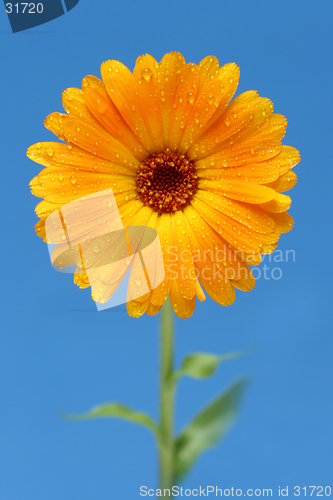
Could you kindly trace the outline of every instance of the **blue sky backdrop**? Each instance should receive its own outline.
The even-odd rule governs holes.
[[[28,146],[36,142],[53,140],[54,136],[42,126],[46,116],[53,111],[62,111],[61,94],[66,87],[79,86],[85,74],[99,75],[100,64],[107,59],[119,59],[132,69],[137,56],[147,52],[160,60],[166,51],[177,50],[195,64],[208,54],[217,56],[221,64],[235,61],[242,69],[238,93],[252,89],[273,100],[276,112],[287,116],[289,123],[284,143],[299,148],[303,161],[295,168],[300,180],[291,193],[293,202],[290,212],[295,220],[295,229],[281,238],[278,249],[295,251],[297,261],[282,263],[282,280],[260,279],[251,293],[238,292],[235,305],[224,309],[208,298],[188,321],[177,320],[177,364],[186,353],[197,351],[222,353],[254,346],[250,354],[222,365],[214,378],[205,381],[181,380],[177,401],[176,428],[180,429],[199,408],[240,375],[251,375],[253,379],[245,398],[239,420],[222,445],[202,456],[183,486],[216,485],[225,488],[270,488],[314,485],[333,486],[332,299],[331,253],[332,243],[332,3],[328,1],[211,1],[139,1],[81,0],[71,12],[47,24],[22,33],[12,34],[4,6],[0,6],[1,158],[2,262],[0,361],[0,500],[93,500],[100,498],[126,500],[139,498],[139,486],[156,487],[157,466],[154,442],[147,430],[116,419],[74,423],[60,419],[59,411],[82,412],[104,401],[119,401],[157,416],[158,398],[158,318],[129,319],[124,306],[98,313],[88,290],[82,291],[72,284],[72,276],[55,272],[50,265],[47,247],[34,233],[36,199],[29,193],[28,181],[42,169],[24,156]]]

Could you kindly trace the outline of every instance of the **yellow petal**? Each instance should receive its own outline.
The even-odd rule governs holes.
[[[62,206],[62,204],[58,203],[53,203],[43,200],[36,206],[35,211],[37,215],[39,218],[44,220],[56,210]]]
[[[260,207],[267,211],[268,212],[277,213],[284,212],[290,208],[291,203],[291,199],[289,196],[278,193],[277,193],[274,199],[266,203],[260,204]]]
[[[175,254],[177,254],[177,258],[173,265],[174,280],[178,280],[179,290],[183,298],[191,299],[195,296],[196,290],[196,280],[194,272],[194,267],[187,230],[187,225],[182,211],[177,211],[171,215],[171,220],[173,235],[173,249]]]
[[[288,171],[276,180],[267,185],[278,192],[284,192],[289,190],[296,185],[297,181],[297,175],[292,171]]]
[[[275,243],[279,237],[279,233],[274,231],[269,234],[261,234],[252,230],[240,223],[230,218],[214,209],[197,198],[193,205],[196,211],[201,215],[202,219],[209,223],[210,226],[228,242],[239,249],[247,253],[252,252],[259,252],[263,243]]]
[[[246,203],[257,204],[265,203],[275,198],[276,192],[272,189],[265,186],[249,183],[251,182],[245,182],[233,180],[224,180],[219,182],[215,181],[209,181],[200,179],[198,183],[198,188],[207,191],[224,196],[228,198],[244,202]]]
[[[273,233],[275,230],[275,224],[273,218],[263,210],[255,205],[246,204],[225,198],[209,191],[198,190],[191,204],[196,208],[196,199],[201,200],[206,204],[214,208],[221,213],[220,221],[223,217],[223,214],[232,219],[244,225],[255,232],[265,234]]]
[[[109,189],[111,188],[114,193],[131,191],[137,187],[134,178],[127,176],[108,174],[99,174],[97,173],[72,170],[58,167],[49,167],[41,171],[36,177],[31,180],[30,185],[32,194],[38,197],[42,197],[49,202],[54,203],[64,204],[92,193]]]
[[[106,160],[88,152],[77,146],[53,142],[36,143],[29,147],[26,155],[32,160],[47,167],[54,167],[67,168],[77,170],[90,171],[100,173],[113,173],[117,174],[135,176],[140,163],[133,159],[131,163],[127,162],[126,166],[119,163]]]

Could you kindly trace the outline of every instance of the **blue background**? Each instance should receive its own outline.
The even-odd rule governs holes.
[[[34,233],[36,199],[29,193],[28,182],[41,168],[25,157],[27,146],[55,137],[42,126],[45,116],[54,111],[61,111],[61,92],[69,86],[79,86],[85,74],[99,75],[100,64],[106,59],[119,59],[132,69],[137,56],[147,51],[160,60],[165,52],[179,49],[188,61],[198,62],[209,53],[217,56],[221,64],[236,61],[242,70],[238,93],[252,88],[273,100],[276,112],[286,115],[289,121],[285,143],[300,149],[303,160],[296,168],[300,182],[292,191],[293,204],[290,211],[296,222],[294,230],[280,239],[280,250],[295,249],[297,261],[282,264],[283,278],[279,281],[261,279],[252,293],[238,292],[235,305],[224,309],[208,298],[188,321],[177,320],[177,364],[185,354],[198,350],[219,353],[255,346],[249,355],[222,365],[214,378],[204,381],[182,380],[178,394],[176,426],[179,430],[203,404],[241,374],[253,376],[238,422],[220,446],[202,456],[183,486],[216,485],[225,488],[273,488],[277,497],[277,486],[333,485],[333,427],[331,295],[332,281],[331,258],[332,228],[331,207],[332,157],[332,64],[332,2],[284,1],[167,1],[118,2],[81,0],[71,12],[41,27],[12,35],[4,7],[0,8],[1,109],[1,198],[2,202],[0,392],[0,500],[139,499],[139,486],[156,487],[157,465],[153,438],[145,429],[115,419],[75,423],[62,420],[57,411],[82,412],[99,403],[116,400],[158,416],[158,318],[129,319],[123,306],[98,313],[88,291],[81,291],[72,284],[72,276],[54,272],[50,264],[46,246]]]

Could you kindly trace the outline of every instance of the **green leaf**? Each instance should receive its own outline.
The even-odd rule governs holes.
[[[177,482],[183,478],[189,471],[201,453],[217,444],[224,436],[236,419],[241,400],[249,379],[242,379],[237,381],[225,392],[198,414],[194,419],[182,432],[176,442],[175,450],[176,458],[175,474]]]
[[[196,353],[186,356],[179,370],[173,374],[174,381],[182,376],[185,375],[195,378],[205,378],[210,376],[214,374],[219,364],[224,361],[235,358],[244,354],[246,351],[236,352],[225,354],[220,356],[207,353]]]
[[[128,407],[118,403],[105,403],[105,404],[97,406],[93,408],[88,412],[84,414],[78,415],[62,415],[66,418],[73,420],[86,420],[96,418],[110,417],[124,419],[147,427],[155,433],[158,434],[158,428],[151,418],[146,414],[141,412],[137,412]]]

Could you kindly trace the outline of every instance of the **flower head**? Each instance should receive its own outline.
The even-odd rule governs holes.
[[[36,212],[41,219],[36,226],[37,234],[45,239],[45,219],[67,203],[93,193],[111,188],[124,226],[147,226],[157,230],[163,254],[165,277],[162,283],[137,299],[129,300],[127,307],[129,315],[156,314],[169,295],[176,314],[184,319],[193,313],[196,299],[205,300],[204,290],[221,305],[230,305],[235,299],[235,288],[246,291],[253,288],[255,281],[249,266],[260,264],[262,254],[273,252],[281,233],[289,231],[294,223],[287,211],[292,200],[284,193],[296,184],[296,176],[291,168],[299,162],[299,153],[295,148],[281,144],[288,123],[282,115],[274,114],[272,102],[253,91],[246,92],[231,100],[238,86],[239,68],[233,63],[220,67],[216,57],[207,57],[198,64],[186,63],[181,53],[167,53],[159,64],[150,54],[137,58],[133,73],[121,63],[113,60],[103,63],[101,69],[102,80],[90,75],[83,79],[82,89],[70,88],[63,93],[63,104],[67,114],[53,113],[46,118],[45,126],[65,142],[38,143],[29,148],[28,157],[46,167],[31,182],[32,194],[45,199],[37,205]],[[82,289],[91,284],[80,264],[80,252],[71,254],[71,264],[78,265],[73,281]],[[104,288],[103,300],[107,300],[114,291],[114,283],[102,274],[99,278]]]

